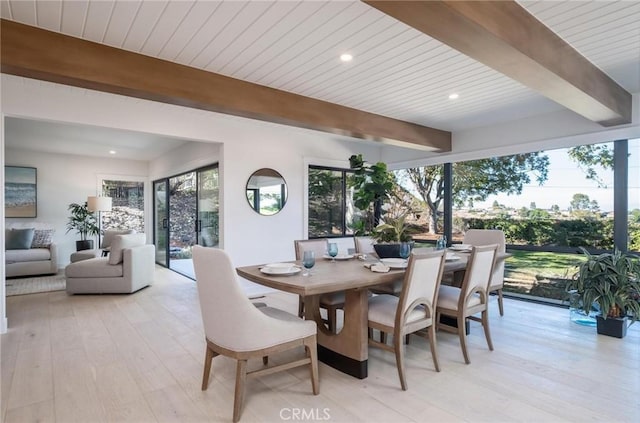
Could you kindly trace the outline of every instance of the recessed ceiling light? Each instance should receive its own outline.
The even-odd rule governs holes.
[[[117,153],[115,150],[111,150],[110,149],[109,154],[114,155]]]
[[[340,60],[344,62],[348,62],[352,60],[353,58],[353,56],[352,55],[348,53],[345,53],[340,56]]]
[[[459,98],[459,94],[455,93],[451,93],[453,94],[450,94],[448,98],[452,100]]]

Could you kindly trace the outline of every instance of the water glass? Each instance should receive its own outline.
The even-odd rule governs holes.
[[[411,248],[409,243],[407,242],[402,242],[400,245],[399,249],[399,253],[400,257],[406,260],[409,256],[411,252]]]
[[[335,261],[335,257],[337,256],[338,252],[338,247],[337,243],[329,243],[328,248],[328,254],[332,257],[332,261]]]
[[[314,251],[305,251],[304,250],[303,255],[302,263],[305,269],[304,273],[303,271],[303,276],[309,276],[310,274],[310,269],[314,267],[315,263],[315,256]]]
[[[447,241],[445,236],[440,236],[437,241],[436,246],[436,250],[442,250],[446,248],[447,242]]]

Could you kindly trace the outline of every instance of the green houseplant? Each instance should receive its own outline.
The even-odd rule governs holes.
[[[89,211],[86,203],[82,204],[72,203],[67,207],[71,214],[67,223],[67,233],[74,230],[79,234],[81,239],[76,242],[76,250],[79,251],[93,248],[93,239],[87,239],[88,236],[94,236],[98,235],[99,231],[95,214]]]
[[[352,176],[349,179],[349,186],[353,188],[353,199],[354,205],[360,212],[360,220],[355,223],[355,232],[359,235],[372,234],[374,229],[379,223],[381,218],[384,213],[383,204],[389,200],[394,186],[394,179],[392,174],[388,171],[385,163],[381,162],[371,164],[364,161],[362,155],[353,155],[349,158],[350,168],[354,171]]]
[[[352,155],[349,160],[354,173],[350,181],[350,186],[354,188],[353,199],[355,207],[361,211],[361,219],[354,227],[356,235],[369,235],[375,240],[374,247],[379,258],[400,257],[400,243],[405,242],[411,242],[413,229],[407,221],[408,209],[406,200],[400,198],[394,191],[396,185],[394,175],[388,171],[385,163],[381,162],[373,164],[366,163],[360,155]]]
[[[611,253],[593,255],[581,248],[587,260],[579,265],[578,270],[567,286],[567,290],[575,290],[580,297],[584,311],[588,313],[594,303],[599,307],[600,314],[596,316],[598,333],[622,338],[626,334],[627,320],[631,318],[631,324],[640,318],[640,261],[637,256],[628,253],[624,253],[616,249]]]

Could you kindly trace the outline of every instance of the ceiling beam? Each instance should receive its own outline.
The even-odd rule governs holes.
[[[632,98],[630,94],[517,3],[512,1],[363,1],[369,5],[515,80],[583,116],[604,126],[610,126],[631,123]]]
[[[189,107],[370,140],[411,148],[441,152],[451,151],[451,133],[275,89],[178,64],[2,19],[0,28],[1,42],[0,46],[1,70],[4,73]]]

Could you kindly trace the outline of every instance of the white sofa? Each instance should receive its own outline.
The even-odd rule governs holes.
[[[33,228],[7,228],[5,231],[5,277],[32,276],[39,275],[54,274],[58,272],[57,259],[57,249],[56,245],[52,243],[53,229],[38,229]]]
[[[152,284],[155,270],[155,245],[145,244],[146,240],[145,235],[141,234],[119,235],[115,236],[111,245],[111,249],[108,257],[98,257],[69,264],[65,269],[66,283],[66,291],[70,294],[100,294],[131,293]]]
[[[27,249],[5,250],[5,261],[6,265],[5,270],[6,277],[29,276],[52,274],[56,274],[58,270],[57,265],[57,248],[55,244],[50,244],[48,248],[33,248]]]

